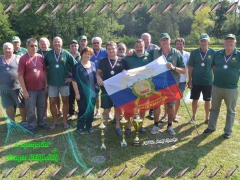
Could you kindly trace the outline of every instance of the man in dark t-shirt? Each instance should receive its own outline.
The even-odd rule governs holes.
[[[103,108],[104,109],[103,116],[105,123],[104,123],[106,126],[109,117],[109,113],[111,109],[112,105],[113,107],[114,105],[112,101],[108,95],[105,88],[104,89],[104,85],[103,81],[108,79],[112,77],[126,69],[126,65],[124,61],[120,60],[118,60],[117,53],[117,46],[115,42],[111,41],[107,43],[106,48],[106,49],[108,56],[102,59],[99,63],[96,75],[98,84],[100,85],[102,93],[101,94],[101,108]],[[119,121],[120,117],[119,113],[115,110],[116,126],[116,132],[120,137],[122,134],[122,132],[120,128],[120,124]]]

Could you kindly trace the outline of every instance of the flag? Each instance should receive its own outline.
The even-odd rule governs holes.
[[[166,60],[161,56],[145,66],[125,71],[114,76],[104,81],[104,86],[108,94],[113,102],[115,107],[120,114],[124,111],[125,117],[130,117],[139,111],[144,112],[148,110],[178,99],[182,98],[182,95],[175,80],[171,71],[167,68],[166,64]]]

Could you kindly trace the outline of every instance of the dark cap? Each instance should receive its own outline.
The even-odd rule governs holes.
[[[171,39],[168,33],[161,33],[160,36],[160,40],[165,38],[170,39]]]
[[[236,40],[236,36],[233,34],[227,34],[224,39],[231,38],[235,40]]]
[[[73,40],[70,42],[70,46],[73,42],[74,43],[78,44],[77,40]]]
[[[87,40],[87,37],[85,35],[81,35],[80,38],[80,40]]]

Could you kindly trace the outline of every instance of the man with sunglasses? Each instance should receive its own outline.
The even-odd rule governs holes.
[[[18,78],[23,91],[23,97],[24,97],[27,114],[27,121],[28,125],[27,129],[33,133],[34,134],[35,133],[35,129],[36,121],[37,121],[38,126],[44,129],[48,129],[48,126],[44,123],[45,107],[45,93],[47,89],[48,88],[45,88],[47,83],[46,72],[46,67],[44,63],[43,57],[39,54],[37,53],[38,47],[38,43],[36,39],[32,38],[29,38],[26,43],[28,51],[27,53],[20,58],[18,69]],[[35,108],[37,108],[37,117],[36,119]]]
[[[95,63],[96,69],[98,69],[98,65],[100,60],[103,58],[107,57],[107,53],[105,49],[103,48],[102,47],[102,39],[99,37],[94,37],[92,40],[93,49],[94,53],[91,59],[89,60]],[[99,119],[101,117],[100,112],[100,102],[99,95],[96,100],[96,112],[94,116],[94,119]]]

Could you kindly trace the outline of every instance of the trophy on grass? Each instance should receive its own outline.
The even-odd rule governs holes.
[[[124,135],[125,129],[125,127],[128,121],[125,119],[124,115],[124,111],[122,111],[122,117],[120,121],[120,122],[122,129],[123,135],[122,133],[122,138],[123,138],[121,143],[120,141],[121,147],[126,147],[127,145],[127,143],[125,139],[125,133]]]
[[[134,140],[134,146],[140,146],[140,142],[138,141],[140,141],[138,136],[139,134],[139,132],[143,124],[143,121],[138,114],[137,112],[132,119],[132,116],[130,119],[131,123],[134,127],[136,131],[136,136]]]
[[[101,131],[101,138],[102,144],[100,149],[105,149],[106,151],[106,147],[104,143],[105,138],[104,137],[105,134],[104,133],[106,127],[103,122],[104,122],[103,118],[102,121],[99,127],[99,128]]]

